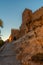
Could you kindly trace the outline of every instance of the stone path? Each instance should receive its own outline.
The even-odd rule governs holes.
[[[20,65],[19,61],[16,59],[16,54],[14,50],[15,50],[15,48],[13,44],[11,43],[7,44],[9,43],[7,43],[2,51],[0,51],[0,65]]]

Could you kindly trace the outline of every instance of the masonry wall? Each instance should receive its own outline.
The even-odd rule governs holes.
[[[41,27],[43,24],[43,7],[41,7],[41,8],[37,10],[34,12],[33,12],[29,9],[25,8],[25,9],[22,14],[22,23],[20,27],[20,30],[16,29],[12,29],[11,32],[11,34],[9,38],[11,38],[9,39],[13,41],[15,36],[17,40],[18,39],[26,34],[31,31],[36,29],[37,27]]]
[[[17,29],[11,29],[11,34],[9,38],[9,40],[10,42],[14,40],[17,40],[19,37],[19,30]]]
[[[20,29],[22,33],[23,31],[23,35],[24,34],[28,33],[29,29],[29,25],[32,21],[32,16],[33,14],[31,10],[27,9],[25,9],[22,14],[22,24]]]

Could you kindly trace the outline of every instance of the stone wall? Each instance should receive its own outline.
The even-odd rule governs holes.
[[[19,37],[19,30],[17,29],[11,29],[11,34],[9,38],[9,40],[10,42],[14,40],[17,40]]]
[[[40,8],[39,10],[32,14],[32,15],[35,15],[36,14],[36,16],[34,16],[34,19],[32,18],[32,20],[30,19],[31,20],[31,23],[29,23],[29,25],[28,25],[26,30],[28,29],[28,32],[24,31],[24,28],[26,28],[25,26],[26,25],[25,22],[24,23],[22,22],[22,24],[20,30],[18,30],[18,29],[16,30],[16,29],[13,29],[11,30],[11,34],[12,36],[11,37],[12,38],[12,41],[13,41],[14,37],[16,37],[18,40],[13,42],[11,42],[11,44],[8,44],[4,46],[0,51],[3,51],[0,53],[0,57],[1,59],[0,60],[1,62],[0,63],[1,65],[3,65],[4,62],[4,65],[9,64],[12,65],[13,64],[14,65],[15,64],[15,65],[43,65],[43,60],[39,61],[39,59],[36,61],[34,60],[32,61],[32,57],[34,57],[35,55],[37,55],[37,54],[42,54],[42,56],[41,57],[39,56],[40,59],[43,58],[43,16],[41,12],[43,12],[41,10],[43,10],[43,8]],[[40,10],[41,12],[37,15],[36,13]],[[20,39],[17,38],[19,37]],[[25,34],[25,32],[27,33]],[[37,59],[37,58],[34,58]],[[41,14],[39,15],[39,14]],[[37,16],[37,18],[36,17]],[[27,23],[27,21],[26,22]],[[18,63],[19,62],[19,64]],[[25,12],[25,11],[24,11]],[[27,11],[26,11],[27,12]],[[41,15],[41,16],[40,15]],[[28,22],[29,22],[29,21]],[[23,24],[24,24],[24,25]],[[3,50],[2,50],[3,49]],[[17,61],[18,60],[18,61]]]
[[[23,12],[22,15],[22,24],[20,29],[22,33],[23,30],[24,34],[25,34],[29,31],[28,27],[29,29],[29,25],[32,21],[32,15],[33,15],[32,11],[26,8]]]
[[[9,39],[14,40],[14,38],[15,36],[17,40],[18,39],[26,34],[32,30],[34,30],[38,27],[42,25],[43,25],[43,7],[40,8],[34,12],[33,12],[29,9],[25,8],[25,9],[22,14],[22,23],[20,27],[20,30],[16,29],[18,30],[14,29],[11,30],[11,34],[9,38]]]
[[[42,17],[43,13],[43,7],[40,8],[34,12],[33,13],[33,20],[40,18],[41,15]]]

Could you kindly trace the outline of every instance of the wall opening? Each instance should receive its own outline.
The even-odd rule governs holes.
[[[13,40],[17,40],[15,35]]]

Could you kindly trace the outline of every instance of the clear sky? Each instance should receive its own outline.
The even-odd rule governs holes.
[[[0,19],[2,19],[4,24],[4,28],[0,30],[2,31],[1,35],[2,33],[2,39],[5,40],[9,37],[11,32],[11,28],[12,28],[16,29],[14,28],[18,29],[20,27],[22,20],[22,13],[25,8],[28,8],[32,10],[33,12],[42,6],[43,6],[43,0],[0,0]]]

